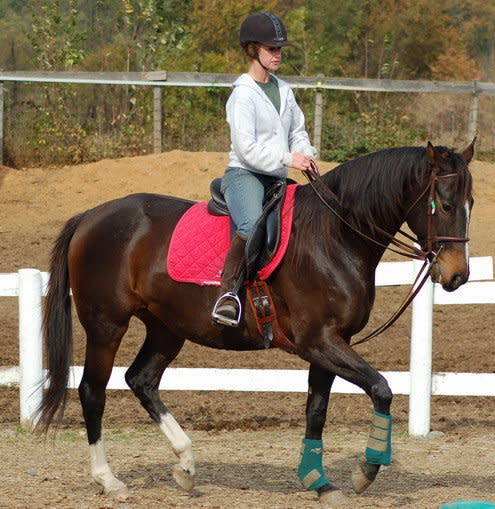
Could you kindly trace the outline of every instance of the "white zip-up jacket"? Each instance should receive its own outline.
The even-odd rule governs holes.
[[[311,144],[305,128],[304,114],[296,102],[293,91],[288,84],[275,76],[279,87],[281,105],[279,113],[265,93],[248,73],[240,75],[233,85],[233,90],[226,104],[227,120],[230,126],[231,136],[231,146],[229,167],[237,167],[281,178],[286,178],[292,159],[292,153],[299,152],[311,157],[317,157],[317,151]]]

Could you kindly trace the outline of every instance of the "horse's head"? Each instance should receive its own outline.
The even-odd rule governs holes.
[[[445,290],[453,291],[466,282],[469,275],[468,230],[473,201],[472,194],[472,177],[467,167],[474,154],[474,141],[461,153],[456,153],[444,147],[435,147],[429,142],[426,151],[429,170],[418,187],[420,199],[413,198],[407,214],[407,223],[417,236],[422,248],[433,260],[430,272],[433,281],[440,283]]]

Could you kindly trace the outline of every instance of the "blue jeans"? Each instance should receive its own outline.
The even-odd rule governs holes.
[[[241,168],[233,167],[228,167],[222,179],[221,188],[229,209],[236,233],[246,239],[248,238],[256,222],[262,213],[263,198],[267,189],[278,180],[277,177],[255,173]]]

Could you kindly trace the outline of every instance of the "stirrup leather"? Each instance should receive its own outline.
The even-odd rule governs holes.
[[[213,311],[211,316],[213,320],[221,324],[233,327],[237,327],[239,325],[241,316],[242,308],[241,302],[239,298],[235,293],[231,292],[227,292],[219,297],[214,306]],[[222,305],[228,300],[232,300],[237,308],[237,313],[235,318],[231,318],[221,314],[218,312],[218,308]]]

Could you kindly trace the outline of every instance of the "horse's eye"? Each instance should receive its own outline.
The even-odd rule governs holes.
[[[443,207],[444,212],[449,213],[451,213],[454,209],[455,208],[451,205],[447,203],[443,203],[445,204],[442,204],[442,209]]]

